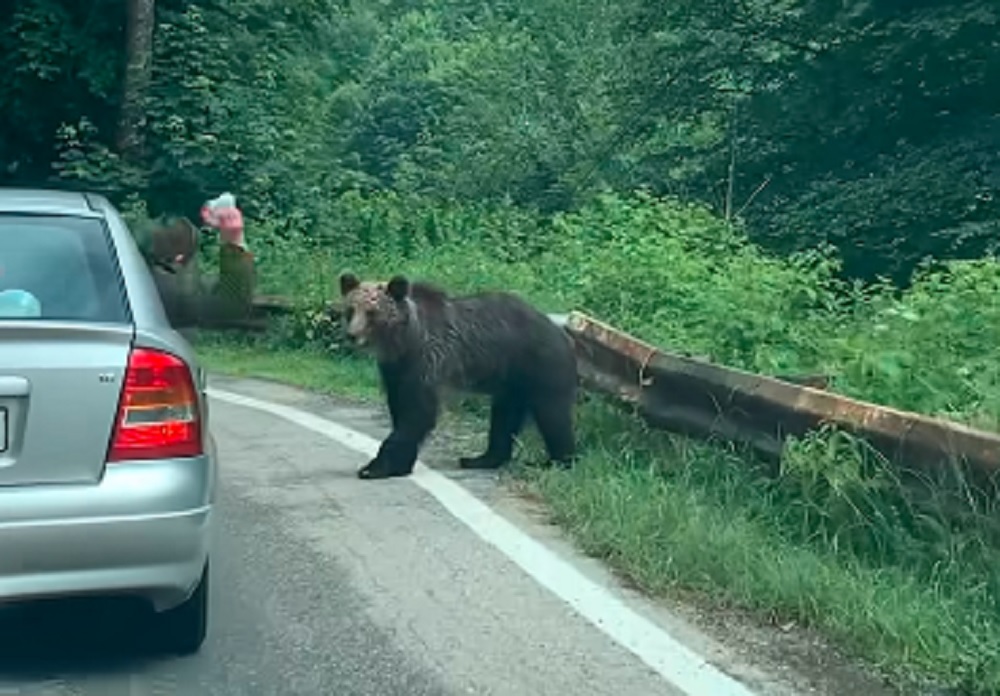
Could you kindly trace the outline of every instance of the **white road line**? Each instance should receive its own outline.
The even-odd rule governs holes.
[[[701,656],[671,636],[656,624],[637,613],[611,592],[588,578],[545,546],[521,530],[455,482],[418,462],[409,479],[429,493],[446,509],[479,537],[499,550],[537,582],[548,589],[613,640],[631,652],[666,680],[690,696],[756,696],[750,689],[710,664]],[[209,387],[208,396],[221,401],[266,412],[317,433],[370,458],[376,454],[381,442],[365,434],[302,410]]]

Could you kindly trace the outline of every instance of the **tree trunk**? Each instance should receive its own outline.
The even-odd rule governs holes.
[[[127,0],[127,40],[126,52],[127,60],[122,92],[123,96],[116,143],[118,152],[127,159],[134,159],[142,149],[145,118],[144,100],[150,80],[152,64],[152,52],[155,22],[155,0]]]

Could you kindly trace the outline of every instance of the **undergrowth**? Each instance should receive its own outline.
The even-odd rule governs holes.
[[[350,195],[332,204],[331,237],[325,240],[274,234],[265,224],[247,230],[258,259],[262,292],[282,292],[299,300],[300,310],[280,322],[266,339],[240,345],[215,339],[200,346],[209,367],[282,379],[328,392],[378,394],[371,362],[346,355],[325,306],[334,297],[337,273],[347,268],[377,279],[399,272],[436,281],[454,292],[491,288],[515,289],[549,312],[583,310],[667,349],[709,356],[719,362],[763,373],[827,373],[840,393],[996,430],[1000,421],[1000,363],[993,355],[1000,338],[1000,266],[994,258],[930,266],[903,293],[885,285],[860,287],[838,279],[836,261],[826,249],[782,259],[767,256],[747,241],[742,233],[697,207],[645,197],[607,197],[584,211],[545,220],[506,210],[461,208],[392,196],[364,199]],[[741,452],[646,430],[636,419],[589,399],[578,414],[583,462],[572,472],[530,472],[525,483],[542,494],[556,516],[588,551],[600,555],[654,593],[682,587],[820,628],[905,682],[929,681],[979,695],[1000,692],[1000,561],[996,515],[991,505],[958,484],[899,479],[897,471],[849,435],[826,429],[789,444],[777,473]]]

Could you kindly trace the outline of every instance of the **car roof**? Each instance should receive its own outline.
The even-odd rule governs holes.
[[[16,188],[0,187],[0,213],[52,214],[96,218],[102,217],[102,213],[92,205],[88,195],[81,192],[35,188]]]

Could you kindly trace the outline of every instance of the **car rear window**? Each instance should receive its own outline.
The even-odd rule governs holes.
[[[0,321],[19,320],[55,320],[109,323],[126,323],[129,317],[120,278],[103,222],[97,219],[64,216],[18,215],[0,215]]]

